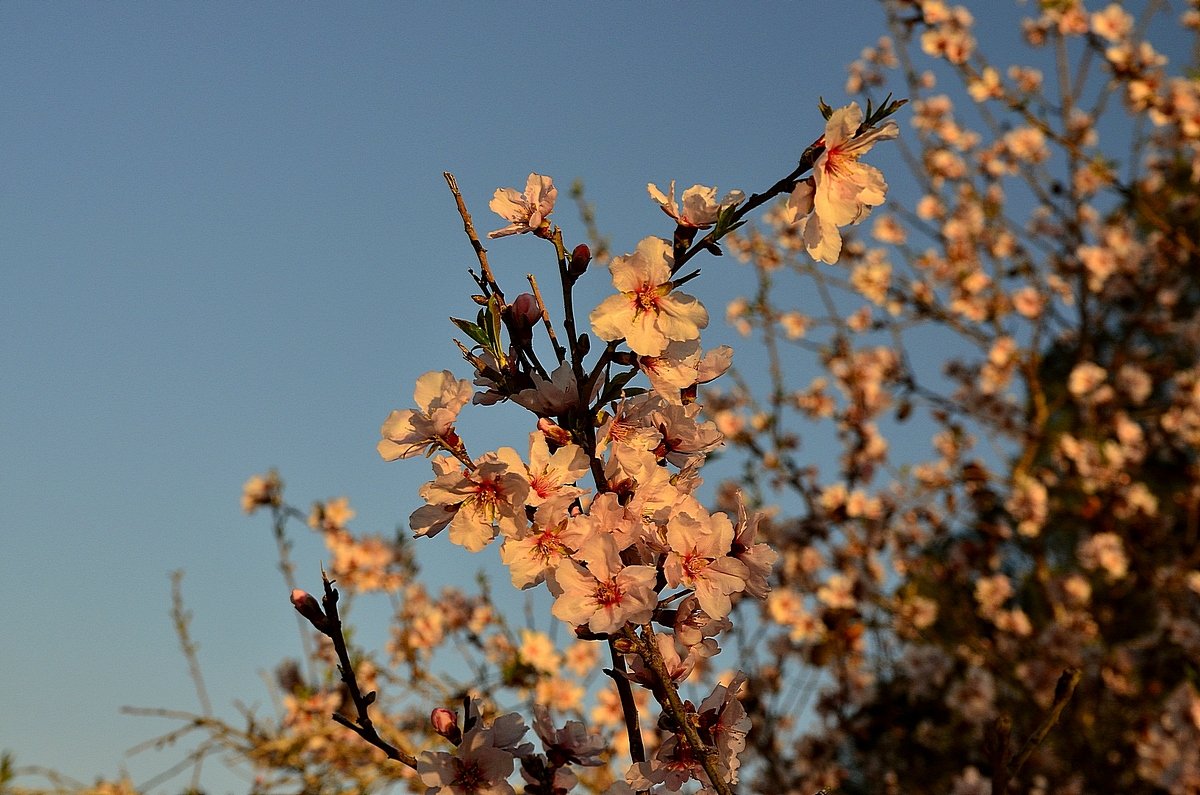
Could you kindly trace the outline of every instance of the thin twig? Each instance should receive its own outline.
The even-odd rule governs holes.
[[[609,639],[609,647],[614,671],[613,680],[616,685],[626,724],[626,729],[630,746],[630,756],[633,762],[637,763],[646,762],[646,754],[641,733],[640,722],[637,707],[629,680],[624,675],[626,668],[623,655],[616,649],[613,639]]]
[[[464,229],[475,251],[482,270],[484,281],[492,292],[503,302],[504,296],[493,276],[487,257],[487,251],[483,246],[475,230],[471,216],[465,204],[454,175],[449,172],[443,172],[443,176],[449,187],[455,199],[458,211],[464,223]]]
[[[342,681],[346,685],[357,713],[357,723],[336,711],[332,715],[333,720],[353,731],[369,743],[383,751],[389,758],[402,763],[415,770],[417,766],[416,759],[387,742],[377,733],[369,714],[369,707],[374,699],[374,690],[367,697],[361,693],[349,655],[337,609],[338,592],[325,572],[322,572],[324,593],[322,605],[328,625],[321,630],[332,640],[339,662],[339,670]]]
[[[1071,667],[1064,670],[1056,685],[1053,703],[1041,723],[1028,738],[1017,755],[1010,764],[1008,770],[1010,777],[1016,776],[1033,752],[1059,720],[1062,712],[1072,697],[1075,689],[1081,679],[1082,671],[1078,668]]]
[[[533,274],[527,274],[527,279],[530,285],[538,307],[540,311],[543,324],[547,332],[553,346],[557,360],[561,365],[565,360],[565,349],[559,342],[552,324],[537,282]]]
[[[1015,779],[1033,752],[1059,720],[1062,712],[1071,698],[1082,674],[1079,668],[1067,668],[1061,675],[1056,685],[1053,702],[1037,728],[1031,733],[1016,756],[1010,758],[1011,752],[1010,740],[1011,722],[1007,715],[1001,715],[993,725],[990,750],[993,764],[992,795],[1008,795],[1010,782]]]

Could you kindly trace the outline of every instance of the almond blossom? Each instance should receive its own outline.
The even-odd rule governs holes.
[[[719,754],[722,771],[728,783],[738,784],[739,754],[745,749],[747,733],[751,730],[751,721],[736,695],[746,681],[746,675],[739,672],[726,686],[720,685],[703,701],[698,709],[701,727],[712,739]]]
[[[662,441],[661,432],[651,420],[651,415],[663,400],[658,395],[644,394],[620,400],[611,410],[611,414],[597,431],[597,452],[603,452],[610,444],[622,446],[629,449],[647,451],[655,449]]]
[[[582,721],[570,720],[560,729],[555,727],[547,707],[541,704],[535,704],[533,708],[534,715],[533,728],[542,741],[547,754],[552,755],[556,753],[571,763],[586,766],[598,766],[604,764],[603,755],[608,748],[603,736],[588,731]]]
[[[523,390],[512,396],[514,402],[543,417],[562,415],[579,404],[579,390],[569,362],[564,362],[551,373],[549,382],[536,372],[529,373],[534,386]],[[596,390],[600,385],[598,381],[593,390],[592,398],[596,398]]]
[[[497,526],[509,536],[517,536],[527,525],[524,507],[530,485],[524,476],[524,466],[513,448],[502,448],[495,452],[486,454],[477,460],[475,469],[444,473],[421,488],[418,494],[432,506],[443,506],[451,516],[449,523],[451,541],[473,552],[479,551],[495,537]],[[416,522],[420,509],[410,519],[410,525],[415,532],[422,534]]]
[[[732,628],[732,623],[726,618],[714,619],[702,610],[695,594],[690,594],[680,601],[673,626],[675,640],[689,649],[689,653],[699,657],[711,657],[720,651],[715,636]]]
[[[716,619],[727,617],[732,607],[730,595],[745,590],[749,569],[741,561],[729,556],[734,536],[734,529],[728,517],[723,512],[698,518],[681,512],[673,515],[667,525],[666,536],[670,550],[663,568],[670,587],[685,587],[693,589],[703,612]]]
[[[652,416],[662,435],[662,443],[654,452],[671,463],[682,468],[702,463],[706,455],[724,443],[724,436],[711,421],[697,422],[702,407],[694,403],[687,405],[663,404]]]
[[[587,454],[575,444],[566,444],[551,454],[545,435],[539,431],[530,432],[530,462],[527,468],[529,488],[526,504],[534,508],[550,500],[568,496],[572,498],[584,494],[585,490],[573,485],[590,470]]]
[[[266,505],[274,506],[280,503],[282,487],[282,482],[276,472],[272,471],[263,476],[255,475],[249,478],[244,484],[241,502],[242,510],[248,514],[253,513],[258,507]]]
[[[514,758],[512,753],[494,745],[495,739],[490,728],[479,726],[464,734],[462,743],[452,753],[440,752],[426,752],[417,760],[417,771],[422,783],[426,786],[426,795],[512,795],[515,791],[506,779],[513,772]]]
[[[682,210],[675,200],[675,181],[671,180],[668,195],[664,195],[654,183],[647,183],[647,189],[651,198],[660,205],[664,212],[675,220],[679,226],[695,229],[707,228],[713,225],[722,211],[741,203],[745,197],[743,191],[735,190],[730,192],[718,202],[716,198],[717,188],[694,185],[682,194]]]
[[[454,431],[453,424],[461,408],[472,399],[472,386],[470,381],[455,378],[449,370],[425,372],[417,381],[413,392],[418,410],[409,409],[390,412],[381,429],[382,438],[377,446],[378,452],[386,462],[430,453],[440,448],[450,450],[458,448],[461,444]]]
[[[827,121],[825,134],[822,139],[824,149],[815,161],[811,178],[798,183],[788,201],[785,216],[791,223],[803,223],[803,233],[806,249],[814,258],[827,263],[836,263],[841,247],[840,227],[858,223],[867,216],[871,207],[882,204],[886,196],[887,184],[878,169],[859,162],[859,158],[873,147],[877,141],[898,137],[898,126],[893,122],[859,132],[864,116],[858,103],[853,103],[834,111]]]
[[[700,341],[696,340],[672,341],[658,356],[641,356],[638,360],[638,367],[646,375],[657,394],[670,403],[682,403],[681,393],[718,378],[728,370],[732,362],[732,348],[724,345],[701,355]]]
[[[671,279],[674,260],[670,242],[659,238],[647,237],[642,240],[633,254],[614,258],[610,266],[613,282],[619,293],[606,299],[590,313],[589,319],[597,336],[607,341],[625,340],[630,349],[640,355],[658,357],[672,340],[681,341],[697,339],[701,330],[708,325],[708,312],[694,296],[674,292]]]
[[[748,574],[746,580],[745,593],[759,599],[765,599],[770,589],[768,578],[779,555],[768,543],[756,543],[758,527],[762,514],[756,512],[750,517],[739,492],[738,499],[738,516],[732,550],[733,555],[747,566]]]
[[[530,530],[515,537],[506,538],[501,548],[501,560],[509,569],[513,585],[521,589],[527,589],[544,581],[547,575],[569,556],[580,544],[584,536],[577,526],[568,527],[569,518],[564,506],[575,498],[570,496],[543,503],[535,514],[533,526]]]
[[[575,556],[588,564],[586,568],[574,560],[563,561],[553,573],[554,584],[558,592],[552,610],[553,615],[573,625],[586,625],[594,633],[610,633],[618,631],[627,622],[642,624],[649,621],[657,601],[653,588],[657,577],[656,567],[645,565],[623,566],[615,542],[611,536],[597,535],[587,541]]]
[[[550,224],[547,218],[553,210],[557,195],[557,190],[550,177],[532,173],[528,177],[526,188],[523,195],[512,188],[499,188],[488,206],[496,213],[511,222],[507,227],[487,233],[490,239],[529,232],[537,232]]]

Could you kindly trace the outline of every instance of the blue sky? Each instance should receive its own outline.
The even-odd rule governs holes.
[[[242,516],[237,499],[247,476],[277,466],[295,502],[348,494],[361,531],[388,531],[406,518],[429,469],[421,460],[384,465],[373,449],[387,411],[408,406],[417,375],[444,366],[469,374],[450,342],[449,315],[470,316],[470,251],[440,172],[454,171],[482,230],[500,226],[486,205],[496,186],[522,186],[530,170],[552,175],[564,191],[557,217],[572,243],[582,238],[565,189],[580,177],[618,254],[647,234],[670,235],[668,221],[646,197],[646,181],[760,189],[785,174],[821,128],[815,100],[844,103],[845,65],[884,31],[873,1],[758,3],[737,11],[729,4],[366,3],[336,6],[271,3],[0,3],[0,500],[1,505],[0,748],[84,780],[127,767],[139,782],[170,765],[178,754],[123,757],[125,750],[167,726],[118,713],[121,705],[197,708],[169,620],[169,572],[180,567],[213,703],[228,717],[235,699],[271,710],[260,675],[299,647],[266,520]],[[544,244],[528,237],[491,243],[492,266],[511,294],[530,270],[549,283],[554,269]],[[746,272],[729,259],[708,261],[694,290],[717,316],[727,298],[744,290]],[[495,558],[461,556],[440,538],[418,547],[429,569],[472,572]],[[463,420],[466,433],[521,447],[525,432],[504,436],[491,415],[479,411]],[[299,536],[296,563],[315,589],[323,550],[315,538]],[[595,302],[611,288],[604,273],[590,275],[583,296]],[[714,328],[705,343],[734,341],[727,329]],[[363,626],[363,640],[382,639],[384,628]],[[215,791],[245,789],[214,775]],[[886,169],[896,155],[882,152],[871,160]]]

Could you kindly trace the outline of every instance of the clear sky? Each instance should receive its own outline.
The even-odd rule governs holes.
[[[530,170],[554,176],[563,191],[557,218],[571,243],[583,239],[565,189],[581,177],[618,254],[649,233],[670,236],[669,222],[646,197],[646,181],[760,190],[787,172],[822,127],[815,100],[844,104],[845,65],[883,32],[881,11],[869,0],[732,3],[534,3],[44,3],[0,2],[0,602],[0,748],[84,780],[127,767],[139,783],[170,765],[179,753],[124,758],[126,749],[166,728],[166,723],[119,714],[122,705],[198,708],[169,620],[169,572],[180,567],[213,703],[228,717],[235,699],[272,709],[260,676],[299,645],[266,520],[239,512],[240,486],[247,477],[276,465],[296,503],[346,494],[358,512],[353,528],[386,532],[405,520],[429,471],[423,460],[383,464],[373,449],[387,411],[408,406],[417,375],[445,367],[470,375],[452,345],[448,315],[473,315],[465,268],[475,263],[440,173],[454,171],[482,230],[504,225],[486,209],[495,187],[522,186]],[[493,267],[511,295],[529,270],[549,284],[554,271],[544,243],[527,237],[491,243]],[[708,261],[694,290],[718,317],[727,298],[744,290],[746,272],[730,259]],[[494,554],[466,558],[439,537],[418,547],[435,578],[492,564]],[[297,564],[315,590],[323,549],[316,537],[298,537]],[[525,433],[501,435],[491,415],[478,410],[463,428],[522,448]],[[612,288],[603,272],[590,276],[583,294],[595,302]],[[732,341],[728,330],[715,328],[705,343]],[[382,627],[363,626],[364,641],[382,639]],[[896,155],[882,152],[871,160],[886,169]],[[244,789],[214,777],[216,791]]]

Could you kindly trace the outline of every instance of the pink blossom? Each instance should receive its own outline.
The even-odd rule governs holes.
[[[573,516],[569,521],[571,539],[578,542],[576,546],[581,546],[586,540],[594,535],[607,535],[613,538],[619,551],[623,551],[642,539],[646,530],[640,517],[621,504],[616,493],[607,492],[596,497],[592,502],[586,515]]]
[[[549,224],[547,218],[553,210],[558,191],[550,177],[532,173],[528,177],[526,189],[523,195],[511,188],[499,188],[488,206],[496,213],[511,222],[509,226],[488,233],[488,237],[493,239],[506,236],[540,230]]]
[[[708,325],[708,312],[694,296],[673,292],[672,274],[673,258],[671,243],[659,238],[649,237],[642,240],[633,254],[614,258],[610,266],[613,282],[619,293],[606,299],[590,313],[589,319],[597,336],[607,341],[625,340],[631,350],[640,355],[656,356],[662,353],[671,340],[682,341],[697,339],[701,329]]]
[[[738,783],[739,754],[745,749],[747,734],[751,727],[751,721],[736,695],[746,681],[746,676],[739,672],[730,682],[728,686],[718,685],[714,690],[701,704],[698,710],[701,726],[711,738],[717,750],[724,780],[732,785]]]
[[[723,512],[695,519],[691,514],[679,512],[672,516],[667,525],[667,540],[670,550],[663,567],[669,586],[693,588],[703,612],[716,620],[725,617],[732,609],[730,594],[744,590],[749,571],[745,564],[729,555],[734,537],[733,525]]]
[[[674,219],[678,225],[695,229],[711,227],[725,208],[735,206],[744,200],[744,193],[739,190],[732,191],[718,202],[716,198],[717,188],[694,185],[682,194],[682,211],[675,200],[675,181],[672,180],[669,187],[669,195],[664,195],[654,183],[648,183],[647,189],[652,199],[660,205],[664,212]]]
[[[798,183],[788,203],[788,211],[794,223],[804,215],[809,215],[804,224],[805,247],[813,257],[825,262],[836,262],[841,246],[841,235],[837,228],[857,223],[867,216],[871,207],[882,204],[886,196],[887,185],[878,169],[859,162],[859,158],[873,147],[877,141],[898,137],[898,126],[893,122],[859,132],[864,117],[858,103],[853,103],[834,111],[828,120],[822,141],[825,148],[815,161],[811,180]]]
[[[439,448],[453,449],[460,444],[452,426],[461,408],[471,400],[472,383],[464,379],[456,379],[449,370],[427,372],[418,379],[414,391],[414,399],[418,406],[417,410],[392,411],[381,428],[382,438],[377,447],[379,453],[384,460],[389,461],[430,453]]]
[[[581,721],[573,720],[567,722],[563,728],[556,729],[546,706],[542,704],[535,704],[533,708],[534,714],[533,728],[543,742],[543,746],[548,755],[556,755],[567,760],[571,763],[586,766],[599,766],[604,764],[603,755],[607,748],[607,744],[602,736],[587,731],[586,727]]]
[[[676,616],[673,626],[675,639],[689,649],[689,654],[694,652],[697,656],[708,657],[715,655],[719,649],[715,636],[732,628],[732,623],[726,618],[714,619],[703,611],[696,596],[692,594],[682,599],[676,611]]]
[[[579,404],[579,390],[569,362],[564,362],[551,373],[551,377],[548,381],[535,372],[531,373],[532,387],[521,391],[512,397],[512,401],[543,417],[562,415]],[[598,381],[593,390],[592,398],[596,398],[596,391],[600,385]]]
[[[264,476],[255,475],[249,478],[244,485],[241,503],[243,511],[248,514],[253,513],[259,506],[268,505],[274,506],[280,503],[283,484],[276,472],[272,471]]]
[[[655,567],[643,565],[623,566],[615,542],[611,536],[597,535],[589,539],[575,556],[588,564],[586,568],[574,560],[563,561],[554,572],[554,584],[559,592],[551,611],[555,616],[573,625],[587,625],[593,633],[616,633],[627,621],[641,624],[649,621],[657,601],[653,588],[657,575]]]
[[[539,431],[530,433],[530,462],[527,468],[529,488],[526,504],[534,508],[550,500],[567,496],[574,497],[584,494],[585,490],[574,486],[575,482],[589,471],[589,461],[585,452],[578,445],[566,444],[551,454],[544,434]]]
[[[732,361],[732,348],[723,345],[701,356],[700,341],[696,339],[682,342],[672,341],[658,356],[640,356],[637,365],[647,376],[656,393],[669,403],[682,403],[681,392],[716,379],[729,369]]]
[[[521,589],[527,589],[544,581],[546,575],[566,559],[572,551],[578,548],[581,538],[577,528],[568,529],[568,516],[565,508],[575,497],[569,496],[542,503],[535,514],[532,530],[517,537],[506,538],[501,549],[501,560],[510,570],[510,575],[514,586]]]
[[[479,551],[495,537],[497,525],[508,536],[517,536],[527,525],[524,507],[529,488],[524,472],[525,468],[516,452],[510,448],[502,448],[495,452],[486,454],[477,460],[475,469],[444,473],[420,489],[420,495],[432,506],[441,506],[451,515],[449,523],[451,541],[473,552]],[[410,519],[412,529],[421,534],[415,520],[428,518],[428,512],[422,515],[419,509]],[[438,527],[426,534],[432,534],[442,528]]]
[[[738,518],[732,550],[735,557],[746,565],[748,573],[744,592],[759,599],[765,599],[770,589],[768,582],[773,566],[779,556],[775,550],[765,543],[756,543],[758,526],[762,514],[757,512],[750,516],[739,492],[738,499]]]
[[[439,752],[425,752],[417,761],[417,772],[426,788],[426,795],[512,795],[514,789],[506,781],[514,767],[514,755],[508,751],[495,746],[492,730],[479,726],[465,733],[462,743],[451,753]]]

